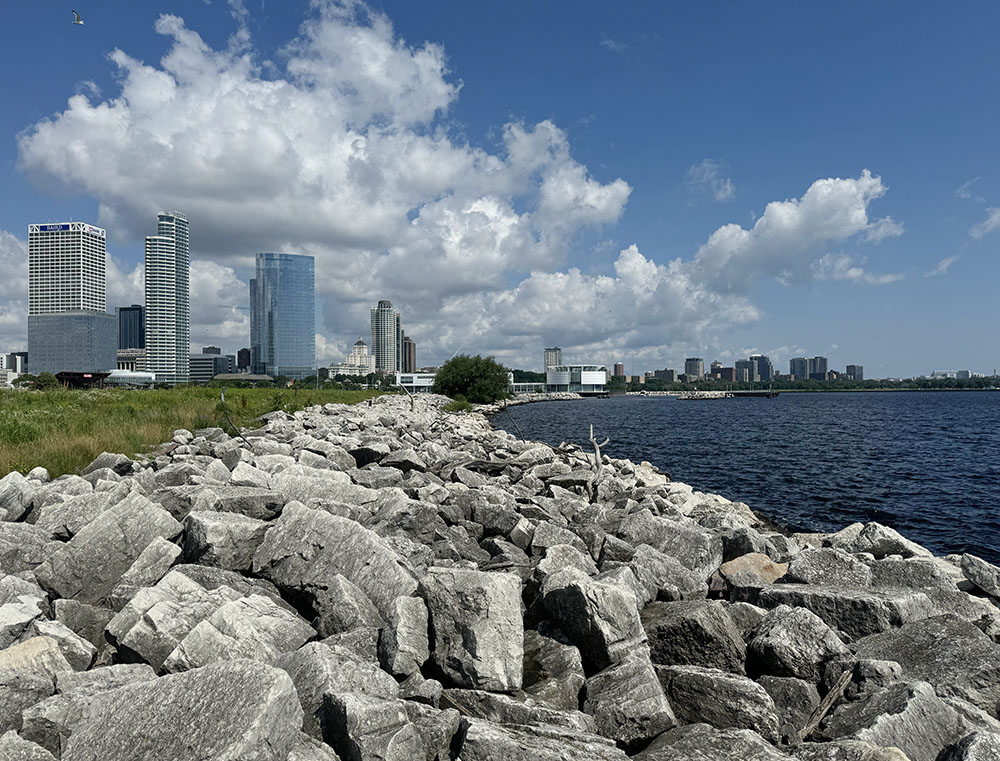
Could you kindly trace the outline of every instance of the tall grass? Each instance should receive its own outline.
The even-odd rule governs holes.
[[[182,387],[173,389],[141,390],[107,389],[83,391],[52,390],[48,391],[0,390],[0,477],[13,470],[25,473],[37,466],[45,466],[53,477],[79,471],[103,451],[120,452],[130,456],[148,451],[171,438],[174,430],[219,426],[234,434],[223,413],[224,409],[237,426],[251,426],[256,418],[267,412],[278,410],[291,412],[314,404],[337,403],[357,403],[374,396],[377,392],[332,390],[276,389],[231,389],[226,392],[226,403],[223,409],[217,388]]]

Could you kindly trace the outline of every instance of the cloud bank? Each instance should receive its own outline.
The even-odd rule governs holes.
[[[887,191],[880,178],[866,170],[857,177],[818,179],[800,197],[769,203],[751,228],[729,223],[716,230],[692,257],[658,263],[632,245],[586,271],[571,265],[580,250],[591,250],[602,229],[618,224],[633,188],[622,178],[598,178],[573,156],[566,132],[553,121],[507,123],[492,151],[468,142],[448,114],[462,89],[440,44],[411,45],[397,35],[387,17],[362,5],[317,0],[296,35],[273,60],[261,60],[242,25],[223,49],[213,49],[177,15],[161,15],[154,28],[171,42],[168,52],[156,63],[141,61],[118,49],[108,56],[118,72],[121,91],[103,98],[93,89],[70,96],[65,110],[26,129],[19,138],[19,168],[38,186],[81,191],[99,201],[99,221],[119,240],[136,240],[149,233],[157,210],[173,208],[187,211],[192,227],[194,343],[224,340],[234,348],[248,332],[245,313],[215,305],[246,303],[246,276],[254,251],[283,251],[314,255],[324,324],[319,327],[320,361],[336,360],[366,328],[370,304],[388,297],[403,311],[405,329],[418,341],[418,362],[444,359],[457,349],[492,352],[509,362],[533,367],[543,345],[572,346],[571,356],[606,362],[625,351],[654,358],[762,316],[750,299],[755,281],[769,276],[793,286],[828,278],[875,284],[889,282],[898,276],[870,274],[839,248],[902,234],[902,226],[889,218],[871,219],[868,206]],[[716,200],[726,200],[736,192],[722,165],[701,162],[688,175]],[[116,272],[108,291],[125,304],[141,297],[141,271]],[[10,258],[24,243],[4,233],[0,255]]]

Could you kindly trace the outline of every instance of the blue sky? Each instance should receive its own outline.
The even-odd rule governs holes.
[[[246,313],[217,305],[245,303],[253,252],[277,249],[317,256],[318,359],[338,361],[367,329],[368,308],[383,297],[400,307],[422,364],[438,363],[455,351],[493,353],[512,366],[538,367],[543,346],[560,345],[569,361],[625,362],[629,372],[680,366],[686,355],[731,362],[752,352],[768,352],[783,371],[790,356],[826,354],[833,368],[862,363],[870,377],[914,375],[952,366],[990,373],[1000,362],[997,297],[1000,194],[998,71],[994,40],[1000,9],[993,3],[843,3],[834,8],[808,3],[484,3],[180,2],[159,4],[73,1],[87,23],[74,27],[68,7],[49,2],[9,4],[1,34],[0,156],[0,348],[24,345],[26,273],[24,242],[28,222],[73,218],[104,225],[110,233],[109,306],[141,300],[142,241],[162,208],[186,210],[192,224],[194,347],[213,342],[233,351],[247,343]]]

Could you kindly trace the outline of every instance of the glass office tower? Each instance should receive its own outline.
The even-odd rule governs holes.
[[[315,327],[314,258],[310,256],[281,253],[257,253],[256,258],[255,278],[250,281],[251,319],[251,372],[299,379],[315,374]]]

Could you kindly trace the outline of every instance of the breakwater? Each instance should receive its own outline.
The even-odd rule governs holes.
[[[23,759],[158,759],[572,761],[790,760],[925,761],[995,758],[1000,744],[1000,616],[992,599],[1000,594],[1000,570],[971,555],[941,558],[879,523],[854,524],[832,533],[786,534],[769,529],[743,504],[672,481],[656,468],[565,444],[555,448],[498,431],[480,414],[444,414],[440,397],[383,397],[368,405],[331,405],[265,416],[258,428],[233,437],[218,429],[181,431],[149,457],[103,454],[80,475],[50,480],[42,469],[0,479],[0,757]]]

